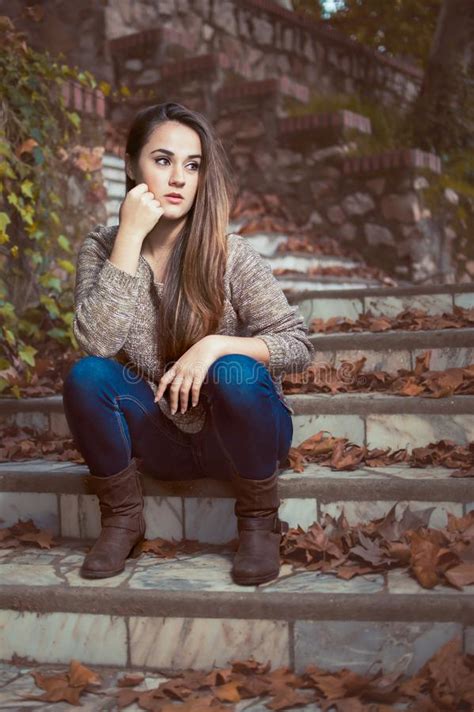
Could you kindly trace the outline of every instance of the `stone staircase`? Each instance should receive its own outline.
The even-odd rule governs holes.
[[[85,465],[49,460],[0,462],[0,515],[4,527],[26,518],[59,536],[60,546],[42,550],[33,547],[1,550],[0,615],[2,630],[2,659],[7,660],[15,653],[40,662],[68,662],[72,656],[91,663],[173,671],[190,666],[203,669],[253,655],[276,666],[290,664],[300,671],[311,662],[333,670],[345,666],[364,673],[377,662],[387,671],[415,672],[442,643],[462,633],[465,651],[474,651],[474,585],[461,591],[445,586],[425,590],[403,570],[357,576],[348,582],[331,574],[301,570],[283,564],[278,580],[256,587],[236,586],[230,576],[232,545],[217,551],[213,545],[231,542],[237,535],[230,485],[214,479],[168,482],[143,475],[148,538],[195,539],[202,543],[202,551],[166,560],[147,554],[128,562],[122,575],[101,581],[82,580],[77,571],[88,545],[100,532],[98,503],[87,487]],[[428,526],[445,527],[448,513],[461,516],[474,508],[472,478],[450,478],[451,469],[436,467],[418,469],[403,465],[336,471],[310,463],[301,474],[286,468],[280,475],[281,515],[291,525],[306,528],[327,513],[336,517],[343,509],[350,525],[384,516],[395,505],[398,520],[407,506],[414,514],[430,507]],[[474,438],[474,396],[457,396],[436,399],[362,393],[343,394],[296,394],[288,396],[295,411],[293,448],[320,429],[369,447],[413,448],[446,438],[463,445]],[[342,358],[368,357],[367,368],[412,368],[416,355],[432,347],[437,368],[472,364],[473,329],[416,332],[315,334],[316,360],[339,364]],[[426,287],[314,291],[292,296],[308,323],[313,317],[356,316],[370,308],[374,313],[394,315],[410,304],[433,314],[474,305],[474,290],[469,284]],[[68,436],[61,395],[45,398],[0,400],[1,422],[33,427],[39,432]]]
[[[0,549],[0,659],[7,660],[15,654],[41,662],[67,662],[73,657],[87,663],[173,671],[187,667],[203,669],[248,656],[301,670],[309,663],[332,669],[350,668],[361,673],[380,663],[386,672],[401,670],[414,674],[441,644],[461,633],[465,652],[474,653],[474,587],[424,589],[403,570],[361,575],[348,580],[312,571],[296,571],[284,564],[277,580],[261,586],[236,586],[229,575],[233,550],[212,548],[236,537],[233,493],[227,484],[214,479],[168,482],[143,475],[148,536],[201,541],[202,551],[165,560],[148,555],[129,561],[122,575],[96,582],[79,578],[78,569],[88,545],[100,532],[98,501],[87,488],[85,465],[53,460],[27,460],[0,463],[0,515],[3,527],[29,518],[61,539],[59,547]],[[368,118],[347,110],[290,115],[295,108],[304,109],[314,78],[290,80],[287,62],[277,77],[267,76],[263,62],[257,71],[236,52],[198,52],[189,34],[166,27],[115,38],[110,45],[117,80],[156,93],[108,106],[109,120],[125,126],[136,109],[167,97],[205,112],[216,126],[247,190],[287,194],[286,210],[315,228],[315,235],[337,236],[343,244],[360,247],[360,261],[340,256],[276,252],[287,234],[258,232],[246,236],[277,270],[294,270],[302,274],[276,275],[291,304],[298,304],[308,325],[313,318],[347,317],[353,319],[368,311],[393,316],[407,307],[422,308],[433,314],[474,305],[474,289],[471,285],[411,286],[408,281],[423,276],[430,245],[419,240],[419,254],[408,253],[416,224],[430,219],[423,211],[422,191],[440,170],[439,158],[416,150],[362,155],[362,147],[372,128]],[[445,527],[448,513],[461,516],[474,509],[472,478],[450,478],[451,469],[436,467],[417,469],[402,465],[338,471],[312,464],[301,473],[285,469],[280,476],[281,516],[293,527],[307,527],[315,520],[344,511],[351,525],[383,516],[395,505],[398,519],[407,506],[413,513],[430,507],[429,527]],[[474,396],[435,399],[359,393],[355,394],[304,394],[288,396],[295,412],[293,447],[320,430],[368,447],[414,448],[446,438],[463,445],[474,439]],[[313,334],[317,360],[334,365],[366,356],[366,369],[414,368],[416,356],[431,348],[433,369],[472,364],[474,328],[414,332]],[[0,422],[32,427],[39,433],[69,437],[60,394],[43,399],[0,398]],[[104,158],[108,224],[116,224],[124,187],[123,155],[107,152]],[[402,286],[390,288],[357,274],[357,268],[382,256],[397,266]],[[320,266],[347,268],[348,276],[311,276],[307,270]],[[338,53],[327,52],[327,61],[338,69],[353,52],[348,42]],[[268,0],[246,0],[239,5],[262,12],[276,12]],[[275,171],[269,159],[277,149],[283,163]],[[245,226],[235,218],[230,230]],[[287,12],[281,21],[295,22]],[[446,268],[442,254],[436,265]]]
[[[369,117],[347,109],[328,111],[311,109],[311,93],[316,85],[297,63],[291,69],[286,56],[268,65],[252,62],[253,53],[223,52],[219,45],[202,45],[197,52],[192,49],[192,36],[185,38],[167,26],[134,32],[111,40],[110,47],[117,82],[140,92],[128,99],[109,101],[109,120],[124,131],[139,108],[163,101],[177,101],[204,113],[210,120],[223,143],[242,187],[254,194],[270,193],[277,196],[290,215],[298,217],[299,224],[312,225],[315,243],[320,235],[332,237],[347,248],[357,247],[362,262],[378,266],[408,283],[439,274],[452,276],[449,241],[443,242],[436,230],[436,217],[429,208],[424,193],[441,171],[440,158],[420,150],[399,148],[385,152],[368,148],[367,139],[373,134]],[[320,276],[321,289],[377,286],[379,281],[349,274],[345,277]],[[303,275],[279,277],[285,290],[310,290],[316,283],[305,278],[300,258],[298,267]],[[283,34],[284,23],[300,27],[301,21],[288,12],[281,14],[271,3],[256,3],[255,11],[263,13],[277,13]],[[115,216],[114,198],[117,186],[109,182],[111,208]],[[318,265],[317,261],[306,258],[307,267]],[[295,263],[298,256],[288,256],[288,262]]]

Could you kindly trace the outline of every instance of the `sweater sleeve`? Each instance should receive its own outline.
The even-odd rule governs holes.
[[[275,377],[303,371],[311,364],[315,353],[314,348],[308,337],[309,330],[300,311],[298,306],[290,306],[286,297],[272,271],[271,265],[244,237],[239,236],[239,246],[232,272],[231,292],[234,308],[248,335],[262,339],[267,345],[270,355],[268,370]]]
[[[112,357],[121,349],[126,339],[133,320],[139,285],[139,278],[124,271],[114,265],[109,259],[110,251],[105,234],[107,228],[98,224],[85,238],[79,249],[76,266],[75,300],[75,311],[73,323],[73,332],[79,345],[89,354],[106,357]]]

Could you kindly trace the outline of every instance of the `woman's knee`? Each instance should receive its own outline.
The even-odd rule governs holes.
[[[64,393],[68,392],[72,389],[83,389],[87,387],[95,386],[105,378],[110,378],[115,362],[108,358],[92,355],[88,355],[75,362],[69,370],[64,380]]]
[[[214,361],[208,371],[206,385],[214,393],[218,393],[222,398],[241,399],[248,404],[250,399],[257,393],[259,384],[265,381],[268,374],[263,364],[252,357],[242,354],[227,354]]]

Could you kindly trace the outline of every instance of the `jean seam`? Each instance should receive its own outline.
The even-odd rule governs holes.
[[[130,400],[136,404],[149,419],[152,423],[163,435],[167,437],[175,443],[183,447],[191,448],[190,444],[185,441],[186,440],[181,441],[174,437],[171,433],[167,431],[149,410],[143,404],[143,403],[134,396],[129,394],[122,395],[116,396],[116,400],[122,400],[126,399]],[[166,416],[163,414],[164,418]]]
[[[115,414],[119,423],[119,427],[126,450],[127,454],[127,459],[130,460],[131,458],[131,448],[125,433],[122,421],[122,418],[119,412],[116,409]]]

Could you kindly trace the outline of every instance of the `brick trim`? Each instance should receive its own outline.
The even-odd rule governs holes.
[[[61,94],[68,108],[82,113],[93,114],[105,119],[106,111],[106,98],[102,91],[97,88],[93,90],[83,86],[79,83],[72,80],[67,80],[61,86]]]
[[[380,172],[396,168],[412,168],[427,169],[439,174],[442,172],[441,160],[439,156],[417,149],[402,149],[404,148],[378,154],[361,156],[345,159],[342,163],[342,170],[344,175],[373,172]]]
[[[238,82],[226,85],[220,88],[216,93],[219,100],[226,100],[254,96],[261,96],[279,93],[283,95],[290,96],[304,103],[309,102],[309,89],[303,85],[293,81],[287,76],[283,76],[278,78],[273,78],[262,80]]]
[[[341,111],[315,113],[302,116],[288,117],[279,119],[279,133],[285,135],[291,135],[332,128],[347,129],[356,129],[363,133],[371,134],[371,120],[367,117],[348,110],[339,110]]]

